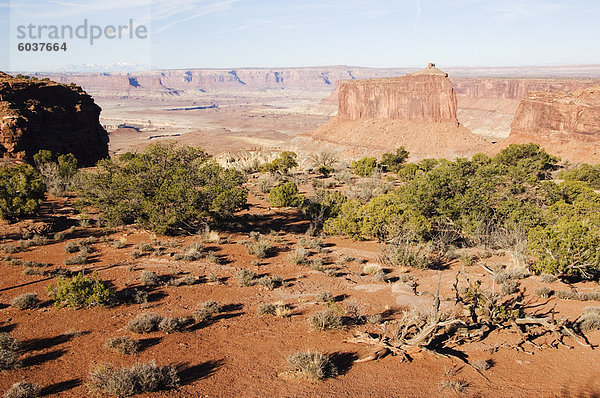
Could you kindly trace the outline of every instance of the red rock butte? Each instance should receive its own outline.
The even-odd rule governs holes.
[[[448,74],[435,67],[434,63],[430,63],[427,68],[417,72],[394,78],[345,81],[339,83],[339,107],[338,118],[345,120],[384,119],[394,119],[412,122],[458,123],[457,114],[457,98]]]
[[[454,158],[458,156],[468,156],[484,150],[490,144],[459,124],[457,117],[457,96],[448,75],[431,63],[426,69],[399,77],[391,78],[344,81],[339,83],[338,91],[339,95],[338,116],[312,132],[297,137],[294,141],[298,150],[314,150],[315,146],[326,144],[340,149],[348,155],[353,157],[379,154],[391,151],[400,146],[406,147],[411,154],[411,159],[416,160],[428,157],[439,157]]]

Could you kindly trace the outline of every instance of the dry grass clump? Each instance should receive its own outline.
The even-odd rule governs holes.
[[[37,294],[33,293],[25,293],[14,298],[11,302],[12,306],[22,310],[30,309],[34,309],[39,307],[40,301]]]
[[[109,349],[116,352],[123,354],[131,355],[136,353],[140,351],[140,346],[139,341],[133,339],[127,336],[117,337],[110,338],[105,342],[104,346]]]
[[[273,290],[283,285],[284,279],[280,276],[265,276],[260,278],[255,282],[258,284],[263,286],[268,290]]]
[[[540,280],[544,283],[552,283],[556,281],[557,279],[557,277],[553,275],[549,274],[541,274],[540,276]]]
[[[194,311],[193,316],[196,322],[205,322],[211,319],[214,315],[223,311],[223,307],[215,301],[210,300],[201,304],[198,310]]]
[[[191,275],[187,275],[179,278],[174,278],[169,281],[169,285],[178,287],[179,286],[190,285],[194,285],[197,281],[197,279],[193,276]]]
[[[578,292],[574,290],[567,291],[557,291],[553,294],[558,298],[567,300],[590,301],[600,301],[600,292]]]
[[[494,365],[494,361],[490,359],[486,360],[478,360],[471,363],[471,366],[480,371],[482,371],[490,369]]]
[[[19,382],[14,384],[8,389],[4,395],[4,398],[36,398],[40,396],[41,388],[37,384],[26,382]]]
[[[443,391],[448,389],[451,390],[457,394],[463,394],[467,392],[469,385],[466,381],[458,380],[448,380],[443,382],[439,383],[439,387],[440,391]]]
[[[584,311],[579,317],[577,321],[577,324],[580,330],[584,332],[592,330],[600,329],[600,307],[587,307]]]
[[[504,268],[496,271],[494,277],[494,281],[498,284],[505,284],[505,283],[517,280],[522,279],[528,274],[527,268],[517,267],[513,267],[511,268]]]
[[[264,236],[257,232],[250,233],[250,241],[246,242],[245,246],[249,254],[255,256],[259,258],[265,258],[270,257],[273,253],[273,246],[270,240]]]
[[[1,245],[0,246],[0,251],[7,254],[14,254],[19,252],[20,250],[15,245],[11,244],[3,244]]]
[[[151,271],[142,271],[140,275],[140,280],[145,286],[152,287],[156,287],[160,285],[161,283],[161,279],[155,272]]]
[[[429,257],[428,251],[424,248],[420,246],[412,246],[408,241],[400,241],[393,244],[388,245],[384,248],[385,256],[385,260],[391,265],[395,267],[412,267],[420,269],[424,269],[429,267],[432,265],[432,261]]]
[[[339,312],[331,308],[330,308],[317,312],[311,315],[308,320],[311,326],[316,330],[322,331],[336,329],[341,329],[343,325],[343,321],[342,316]]]
[[[257,311],[258,315],[272,315],[284,318],[291,316],[291,310],[292,310],[290,306],[281,302],[271,304],[269,303],[264,303],[259,306]]]
[[[63,264],[67,266],[74,265],[82,265],[87,263],[89,259],[89,252],[86,247],[85,249],[81,249],[77,255],[68,258],[68,259],[64,260]]]
[[[81,249],[78,243],[74,241],[68,241],[64,246],[64,250],[65,252],[70,254],[78,252]]]
[[[301,351],[290,355],[286,359],[292,370],[294,372],[310,379],[317,380],[322,380],[329,377],[334,377],[338,375],[338,370],[328,355],[317,352],[306,351],[306,352]]]
[[[4,332],[0,333],[0,350],[4,350],[17,351],[20,349],[21,345],[20,341],[13,337],[8,333]]]
[[[169,333],[182,332],[185,328],[185,327],[191,323],[191,318],[184,317],[180,317],[174,318],[167,317],[162,319],[158,325],[158,330],[159,330],[168,334]]]
[[[310,253],[307,249],[297,246],[288,256],[288,258],[293,265],[306,265],[308,262],[308,258],[310,254]]]
[[[163,319],[163,317],[155,313],[145,313],[139,315],[128,322],[127,329],[135,333],[149,333],[158,330],[159,325]]]
[[[16,369],[14,368],[20,367],[21,363],[19,356],[15,351],[4,349],[0,349],[0,371],[5,370]]]
[[[326,303],[332,303],[336,300],[334,296],[331,292],[327,291],[320,291],[316,296],[316,300],[317,302]]]
[[[365,265],[364,265],[362,270],[364,274],[376,275],[380,273],[384,273],[382,267],[378,264],[373,263],[369,263]]]
[[[554,294],[554,292],[553,290],[545,286],[538,289],[537,289],[535,293],[540,297],[545,298],[547,298]]]
[[[169,389],[178,387],[180,380],[174,367],[170,366],[158,366],[154,361],[144,364],[137,364],[131,367],[121,367],[101,366],[96,368],[91,372],[89,385],[92,389],[97,390],[110,395],[122,397],[143,393]]]
[[[236,274],[236,279],[237,279],[240,286],[241,287],[245,287],[254,285],[257,275],[253,271],[246,269],[241,269],[243,270],[239,270]]]

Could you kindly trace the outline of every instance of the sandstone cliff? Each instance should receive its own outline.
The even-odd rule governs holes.
[[[422,71],[402,76],[397,78],[350,81],[341,82],[339,86],[339,104],[338,117],[345,120],[380,119],[395,119],[414,122],[454,123],[458,125],[457,115],[457,98],[451,82],[445,73],[431,64]]]
[[[31,161],[35,153],[44,148],[60,154],[73,153],[77,158],[80,166],[93,166],[100,159],[108,157],[108,134],[99,123],[100,107],[94,103],[94,100],[79,87],[62,85],[48,80],[37,80],[10,76],[0,72],[0,159]]]
[[[467,156],[484,150],[488,144],[465,128],[459,125],[457,118],[457,98],[451,83],[446,74],[430,64],[426,69],[397,78],[345,81],[339,83],[339,109],[337,117],[314,131],[297,137],[294,142],[299,150],[313,150],[317,146],[326,145],[342,149],[346,154],[355,157],[392,151],[399,146],[405,146],[411,154],[411,159],[415,160],[427,157],[448,157]]]
[[[521,101],[511,126],[511,132],[509,138],[501,143],[503,147],[509,144],[531,142],[537,143],[544,147],[548,152],[559,155],[563,159],[579,162],[600,162],[600,86],[595,87],[573,93],[559,92],[550,93],[546,92],[534,92]]]

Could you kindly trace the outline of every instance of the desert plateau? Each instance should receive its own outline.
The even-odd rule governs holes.
[[[466,2],[415,1],[283,2],[220,0],[114,2],[92,0],[75,4],[37,0],[0,5],[2,46],[10,47],[0,65],[0,393],[5,398],[65,397],[589,397],[600,397],[600,65],[591,29],[600,9],[587,0],[470,1]]]

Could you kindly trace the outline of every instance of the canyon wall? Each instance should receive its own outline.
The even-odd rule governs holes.
[[[93,166],[100,159],[108,157],[108,135],[99,122],[100,108],[89,95],[77,86],[67,86],[50,81],[15,77],[0,73],[0,158],[7,161],[32,161],[33,155],[43,148],[60,154],[73,153],[78,160],[80,166]]]
[[[515,143],[526,143],[531,142],[539,144],[551,153],[573,162],[587,162],[596,163],[600,162],[600,86],[590,88],[572,93],[562,92],[533,92],[521,101],[512,124],[509,138],[501,143],[503,147]]]
[[[426,70],[395,78],[346,81],[340,82],[338,90],[339,100],[338,117],[345,120],[378,119],[396,119],[413,122],[458,123],[457,116],[457,98],[451,82],[445,73],[430,64]]]

